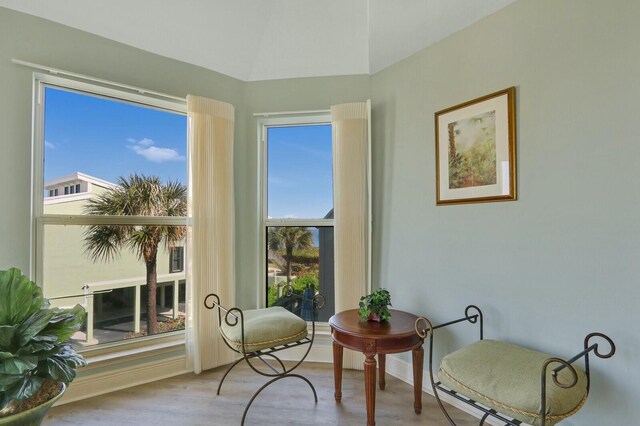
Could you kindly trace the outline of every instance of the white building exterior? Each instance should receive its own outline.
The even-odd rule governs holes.
[[[141,331],[141,315],[145,308],[144,293],[146,284],[145,265],[133,252],[125,247],[113,261],[93,261],[85,249],[84,236],[86,225],[44,225],[42,262],[43,268],[43,289],[45,297],[50,298],[53,305],[70,306],[80,302],[87,310],[86,344],[95,344],[107,341],[120,340],[117,336]],[[82,215],[86,201],[118,185],[80,172],[71,174],[45,182],[44,213],[48,215]],[[159,306],[158,313],[163,312],[175,320],[180,312],[180,295],[184,293],[184,264],[183,251],[181,247],[173,253],[180,256],[179,262],[165,249],[160,247],[157,262]],[[119,331],[112,333],[94,331],[103,327]],[[87,293],[86,297],[78,296]]]

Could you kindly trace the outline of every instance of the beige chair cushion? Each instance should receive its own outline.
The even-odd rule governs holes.
[[[304,320],[282,307],[272,307],[262,309],[244,310],[244,336],[245,352],[252,352],[301,340],[307,336],[307,324]],[[242,334],[240,321],[234,326],[229,326],[223,319],[221,329],[222,335],[230,346],[239,352],[243,352],[242,343]]]
[[[541,379],[542,365],[550,355],[511,344],[490,340],[481,340],[448,355],[442,359],[438,378],[447,387],[480,403],[526,423],[536,426],[541,425],[540,411]],[[550,426],[575,413],[585,402],[587,395],[587,379],[584,370],[577,365],[573,364],[578,376],[578,383],[573,388],[565,389],[556,386],[551,376],[551,371],[560,364],[552,363],[547,370],[546,410],[547,416],[546,425]],[[557,375],[560,383],[571,383],[571,372],[566,367]]]

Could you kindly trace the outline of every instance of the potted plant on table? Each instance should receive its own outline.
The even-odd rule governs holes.
[[[359,304],[358,315],[364,320],[368,320],[380,322],[389,320],[391,316],[387,307],[391,305],[391,297],[389,291],[383,288],[380,288],[369,294],[361,297]]]
[[[85,309],[79,305],[69,309],[51,308],[47,299],[43,297],[41,289],[17,269],[13,268],[5,271],[0,271],[0,425],[39,425],[50,407],[61,397],[67,386],[76,376],[75,367],[86,365],[84,359],[70,346],[69,339],[81,327],[86,315]]]

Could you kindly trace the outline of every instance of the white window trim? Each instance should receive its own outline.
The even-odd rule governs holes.
[[[310,126],[317,125],[331,125],[330,111],[313,111],[307,112],[276,113],[277,116],[271,116],[267,113],[259,114],[265,116],[257,120],[258,130],[257,128],[259,152],[259,208],[260,212],[259,221],[259,254],[261,258],[257,294],[258,307],[266,307],[265,284],[267,280],[266,231],[266,227],[285,226],[305,226],[309,227],[320,226],[329,226],[334,227],[334,219],[302,219],[268,218],[267,192],[268,188],[267,147],[267,133],[269,128],[276,127]]]
[[[33,85],[32,146],[31,228],[30,233],[31,244],[30,275],[38,283],[43,283],[43,237],[45,225],[75,225],[98,224],[142,225],[147,224],[190,225],[187,217],[135,217],[109,216],[91,217],[84,215],[66,215],[44,214],[44,89],[49,86],[62,90],[75,91],[90,95],[162,110],[187,116],[186,100],[178,99],[160,98],[151,93],[146,94],[135,88],[99,80],[89,83],[85,81],[37,72],[33,74],[34,81]],[[89,356],[99,353],[101,357],[109,357],[113,358],[126,357],[131,348],[146,346],[152,351],[160,347],[168,347],[185,343],[185,331],[175,332],[105,344],[97,347],[88,347],[80,352]]]

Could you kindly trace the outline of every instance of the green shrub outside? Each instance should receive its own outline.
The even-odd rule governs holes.
[[[293,289],[293,292],[297,294],[302,294],[309,284],[317,291],[319,290],[319,279],[317,275],[313,274],[305,274],[293,279],[291,284]],[[277,294],[277,283],[270,286],[268,294],[268,306],[273,306],[278,299]],[[283,282],[283,285],[286,285],[286,282]]]

